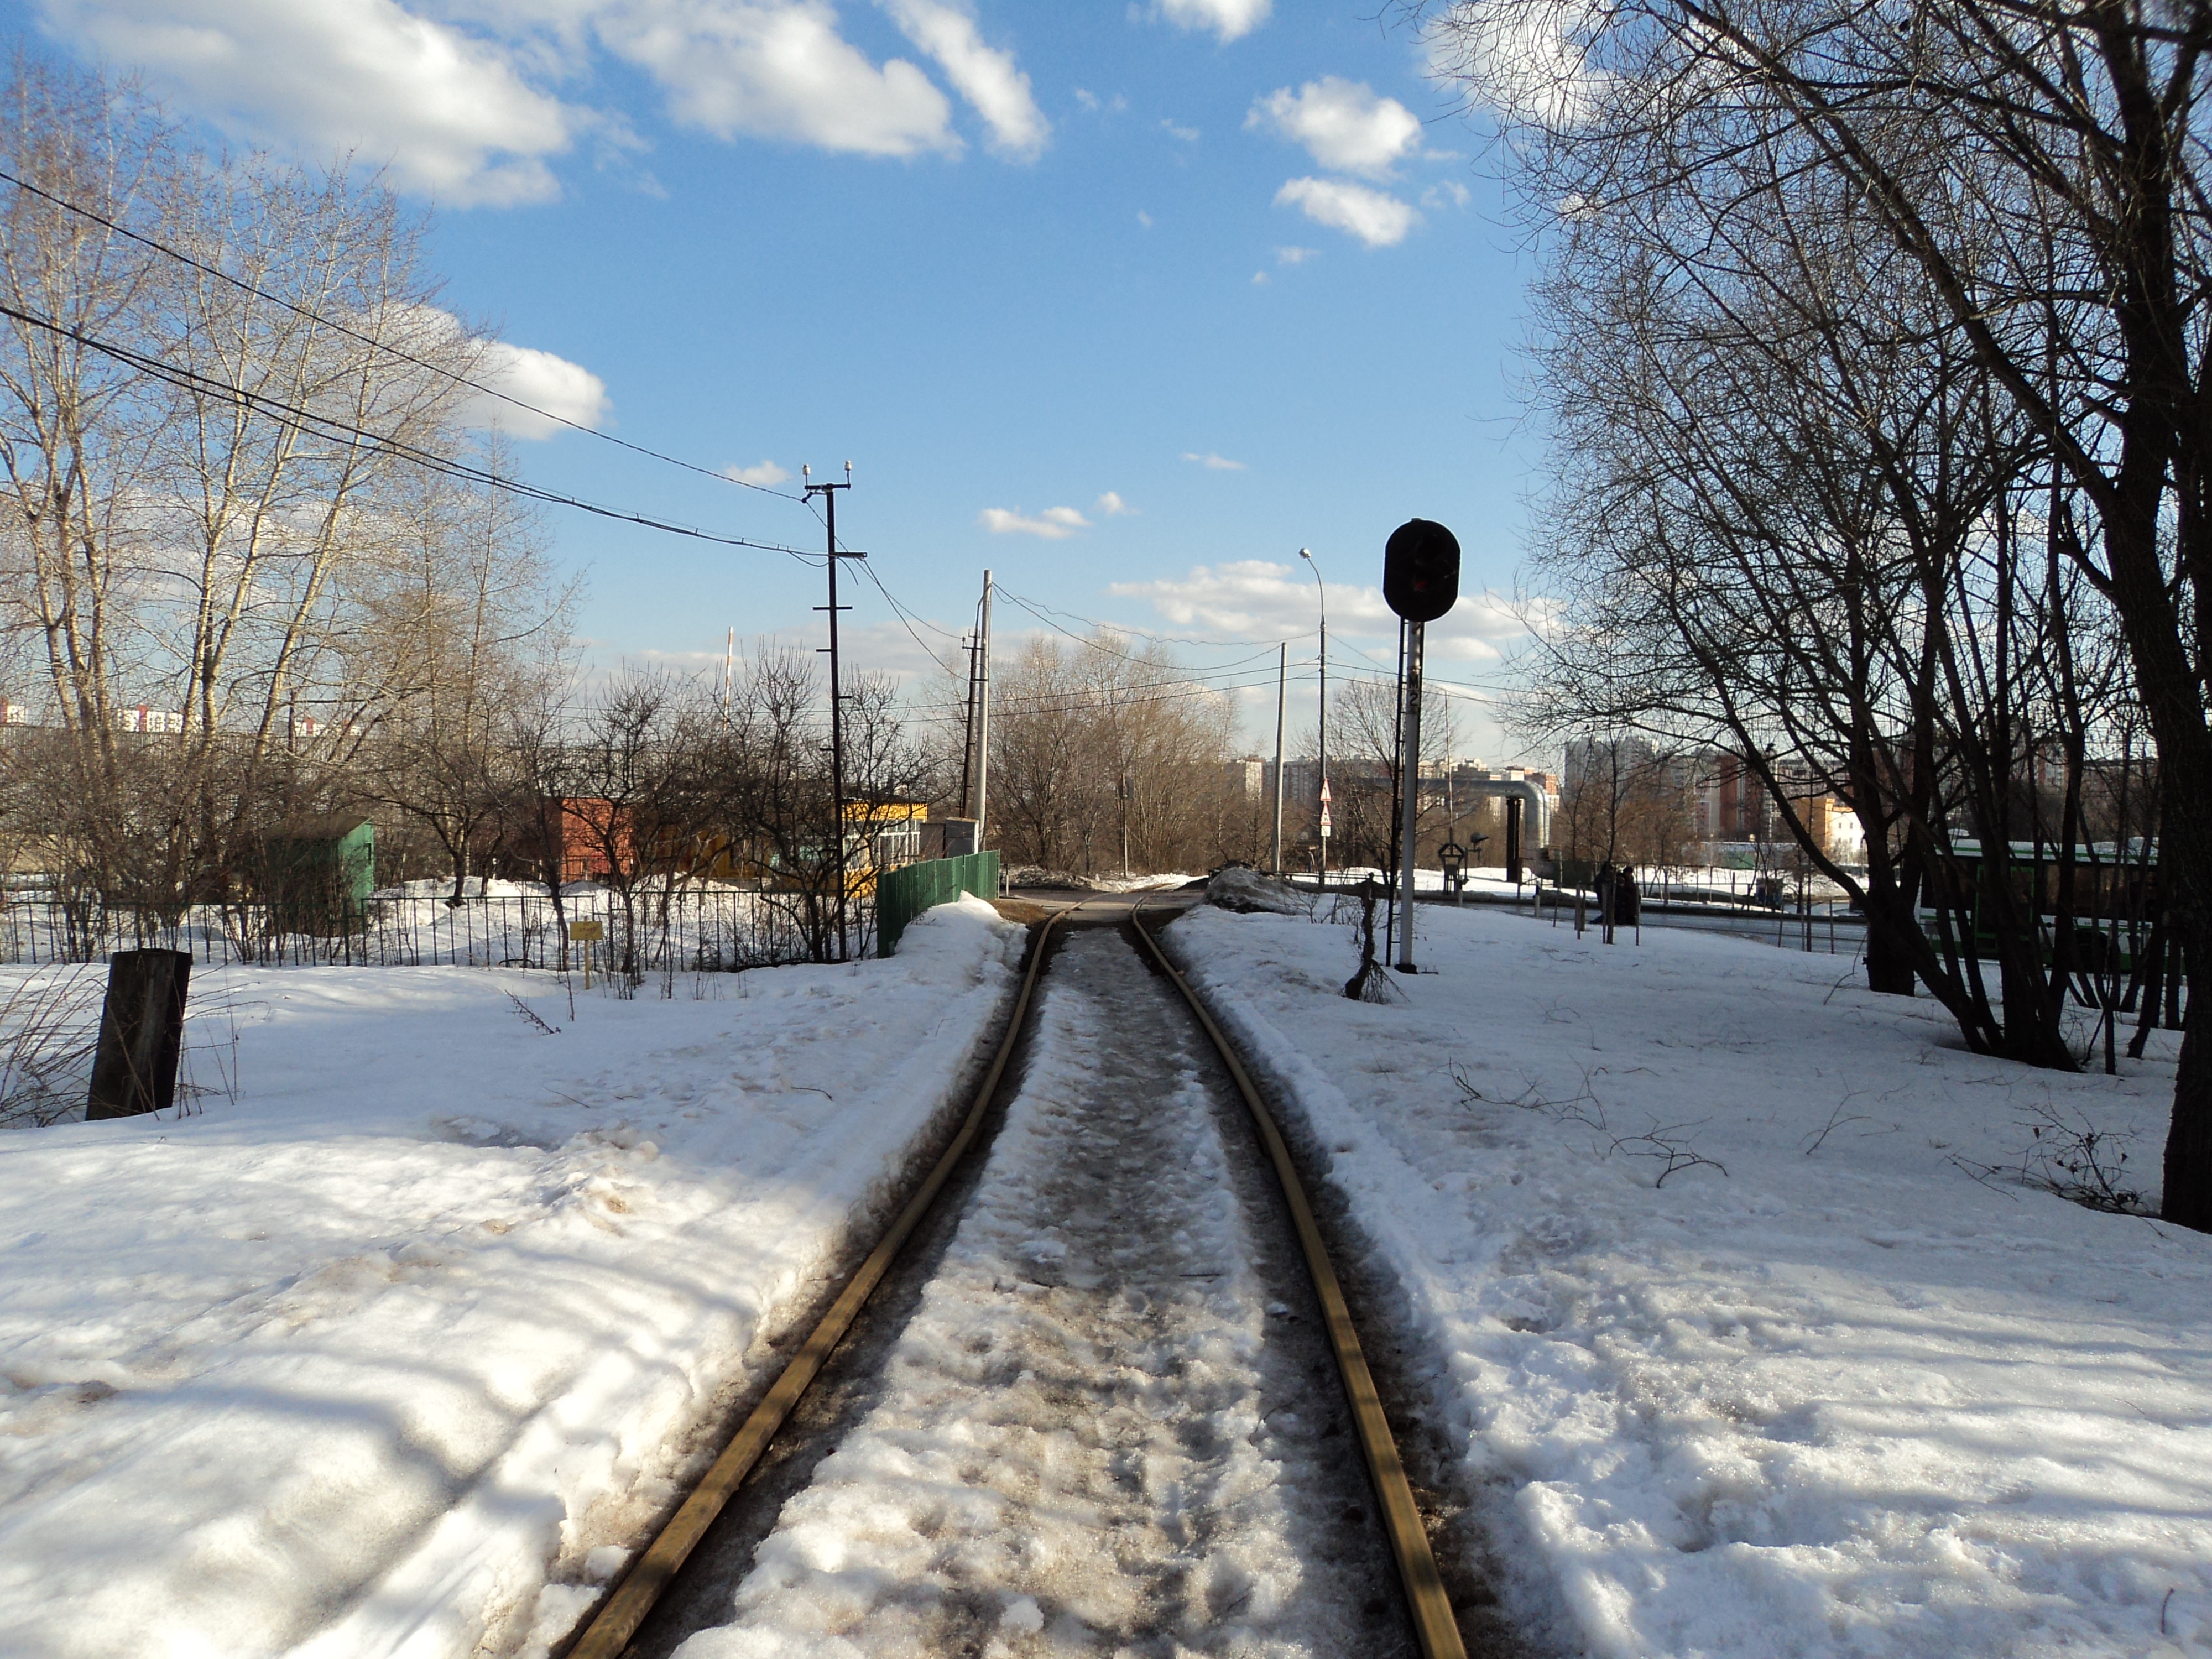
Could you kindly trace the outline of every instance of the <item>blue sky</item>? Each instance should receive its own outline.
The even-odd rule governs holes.
[[[1489,684],[1518,629],[1504,603],[1522,556],[1524,496],[1539,453],[1514,392],[1528,259],[1479,161],[1480,139],[1427,76],[1418,39],[1374,21],[1375,1],[1160,0],[1134,5],[921,0],[32,0],[9,5],[15,27],[91,61],[143,69],[172,106],[229,137],[322,158],[349,148],[434,210],[450,306],[502,333],[514,390],[641,444],[794,488],[800,465],[856,477],[839,529],[910,612],[955,635],[969,622],[982,569],[1042,606],[1191,640],[1291,641],[1310,702],[1314,587],[1296,552],[1310,546],[1330,586],[1333,654],[1389,661],[1394,634],[1376,586],[1388,531],[1416,514],[1452,526],[1468,553],[1460,610],[1430,631],[1435,674]],[[550,522],[560,561],[588,572],[583,625],[597,655],[719,664],[725,633],[798,639],[819,633],[820,574],[778,556],[708,548],[557,512]],[[523,469],[540,484],[727,532],[815,545],[820,529],[798,505],[644,461],[579,434],[519,438]],[[927,676],[931,660],[873,586],[859,583],[848,625],[854,663]],[[1498,759],[1502,742],[1471,702],[1468,747]],[[1246,694],[1250,731],[1272,720],[1273,685]],[[1187,651],[1224,665],[1252,646]],[[1002,635],[1034,619],[1002,604]]]

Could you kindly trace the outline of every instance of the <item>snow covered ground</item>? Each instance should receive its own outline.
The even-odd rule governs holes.
[[[2118,1079],[2037,1073],[1967,1054],[1935,1004],[1873,996],[1848,962],[1672,930],[1613,946],[1498,909],[1422,909],[1418,956],[1425,969],[1392,1006],[1347,1002],[1338,993],[1357,958],[1346,927],[1202,907],[1165,936],[1287,1102],[1287,1115],[1346,1200],[1375,1271],[1401,1282],[1432,1411],[1462,1454],[1461,1490],[1498,1534],[1512,1612],[1562,1650],[1614,1656],[2201,1655],[2212,1651],[2212,1238],[2067,1202],[2015,1178],[2050,1137],[2093,1126],[2152,1201],[2173,1062],[2170,1033]]]
[[[878,1213],[1012,987],[1021,935],[972,899],[919,920],[893,960],[678,980],[677,1000],[566,998],[548,976],[469,969],[222,969],[195,975],[195,1006],[237,1020],[236,1088],[191,1115],[0,1134],[0,1655],[236,1659],[286,1652],[330,1659],[544,1651],[672,1495],[701,1420],[764,1358],[766,1337],[830,1262],[855,1216]]]
[[[1178,997],[1117,931],[1076,933],[1051,970],[1024,1082],[940,1267],[890,1353],[881,1398],[786,1506],[737,1594],[733,1623],[691,1636],[678,1659],[917,1659],[918,1656],[1224,1655],[1380,1659],[1407,1650],[1389,1615],[1387,1556],[1364,1510],[1364,1482],[1342,1421],[1341,1396],[1316,1336],[1304,1371],[1288,1356],[1295,1309],[1270,1293],[1270,1279],[1299,1271],[1287,1237],[1270,1256],[1267,1218],[1249,1218],[1267,1186],[1241,1113]],[[1224,1118],[1249,1170],[1242,1190],[1224,1139]]]

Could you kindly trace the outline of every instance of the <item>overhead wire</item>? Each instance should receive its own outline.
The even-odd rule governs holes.
[[[871,562],[862,562],[862,570],[884,598],[915,642],[948,678],[957,683],[959,672],[951,663],[940,657],[915,631],[915,623],[919,618],[910,618],[907,611],[890,592],[877,574]]]
[[[779,544],[720,534],[553,491],[445,456],[365,427],[222,381],[2,302],[0,315],[52,332],[183,390],[210,395],[313,428],[358,441],[383,453],[434,472],[548,504],[565,507],[609,520],[712,544],[780,553],[818,568],[822,556]]]
[[[93,210],[0,168],[0,180],[108,229],[126,239],[326,329],[538,417],[632,453],[694,473],[798,503],[805,498],[654,450],[538,406],[499,388],[441,364],[437,364],[288,299]]]
[[[1098,633],[1089,637],[1074,632],[1045,613],[1050,607],[1040,608],[1037,605],[1004,589],[999,590],[1008,600],[1057,632],[1091,650],[1140,665],[1150,665],[1146,659],[1112,649],[1102,642],[1097,634],[1127,633],[1141,637],[1159,639],[1139,630],[1102,621],[1092,623]],[[1227,672],[1272,653],[1277,647],[1271,645],[1206,672]]]
[[[1279,641],[1276,640],[1210,640],[1159,634],[1122,624],[1108,623],[1061,610],[1013,593],[1001,584],[995,589],[1000,594],[1034,613],[1040,610],[1095,628],[1104,628],[1164,643],[1218,648],[1250,646],[1261,650],[1273,650]]]

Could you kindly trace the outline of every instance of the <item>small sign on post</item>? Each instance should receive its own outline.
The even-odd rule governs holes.
[[[604,922],[596,920],[572,921],[567,924],[566,933],[569,942],[581,946],[585,989],[591,988],[592,945],[605,939]]]
[[[112,959],[89,1091],[87,1119],[99,1121],[164,1110],[173,1107],[191,957],[188,952],[149,949],[117,952]]]

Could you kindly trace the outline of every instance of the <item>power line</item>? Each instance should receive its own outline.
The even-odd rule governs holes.
[[[1005,597],[1052,629],[1090,649],[1142,666],[1154,665],[1144,659],[1113,650],[1097,636],[1080,635],[1045,613],[1050,610],[1000,588]],[[1101,634],[1127,634],[1160,641],[1163,637],[1147,635],[1139,630],[1097,621],[1092,624]],[[1272,646],[1206,672],[1215,673],[1231,672],[1242,665],[1255,661],[1276,647]],[[1073,615],[1060,611],[1056,615]]]
[[[937,654],[936,651],[915,632],[915,624],[918,623],[953,641],[957,649],[965,644],[947,631],[908,611],[884,585],[871,563],[863,563],[862,569],[888,603],[917,646],[951,678],[957,678],[957,672]]]
[[[709,543],[781,553],[812,566],[820,556],[788,546],[722,535],[563,495],[454,459],[334,417],[225,383],[0,302],[0,315],[46,330],[183,390],[216,396],[241,406],[361,441],[392,457],[459,480],[477,483],[550,505],[562,506],[613,520]]]
[[[637,454],[690,471],[797,503],[802,498],[659,452],[550,411],[450,368],[429,362],[261,288],[252,283],[0,168],[0,180],[104,227],[123,237],[321,326],[535,416]]]
[[[998,713],[1012,716],[1107,711],[1204,697],[1226,696],[1236,690],[1268,689],[1275,684],[1273,677],[1223,687],[1182,685],[1174,690],[1157,690],[1143,695],[1118,697],[1103,697],[1092,693],[1067,693],[1064,698],[1045,698],[1020,702],[1001,699],[994,705]],[[932,713],[922,717],[943,724],[951,725],[959,717],[954,714]],[[1299,684],[1306,683],[1306,676],[1293,676]]]
[[[1263,647],[1252,657],[1235,659],[1237,663],[1251,661],[1273,651],[1277,642],[1240,640],[1211,641],[1152,634],[1139,629],[1066,611],[1012,593],[1000,585],[999,593],[1068,637],[1090,646],[1096,642],[1072,632],[1050,618],[1061,616],[1093,628],[1161,641],[1202,647],[1253,645]],[[1511,687],[1482,684],[1472,681],[1449,679],[1432,674],[1425,677],[1429,684],[1455,687],[1485,699]],[[1369,662],[1376,678],[1395,679],[1395,668],[1380,660],[1345,637],[1344,647]]]
[[[1164,643],[1217,648],[1249,645],[1263,651],[1273,651],[1279,640],[1208,640],[1150,633],[1144,629],[1085,617],[1012,594],[1001,585],[998,591],[1031,612],[1048,611],[1055,617],[1063,617],[1096,629],[1106,629]]]

